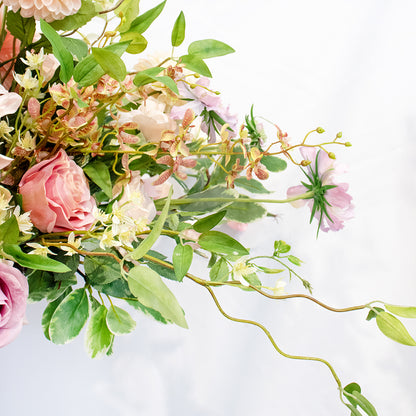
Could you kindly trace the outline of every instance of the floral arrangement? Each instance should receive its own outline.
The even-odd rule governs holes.
[[[238,229],[269,214],[267,204],[309,205],[309,221],[317,225],[317,232],[339,231],[354,214],[347,183],[337,182],[342,170],[336,161],[335,146],[352,146],[339,132],[334,139],[319,139],[326,131],[317,127],[296,143],[273,122],[276,136],[270,141],[252,107],[242,121],[237,118],[210,84],[211,72],[205,60],[235,52],[228,44],[209,38],[191,42],[182,56],[175,53],[185,40],[185,18],[182,11],[172,24],[171,55],[158,60],[141,57],[148,44],[144,34],[165,7],[165,1],[142,13],[137,0],[121,0],[116,4],[95,0],[39,1],[3,0],[0,12],[0,316],[0,348],[12,342],[22,329],[27,302],[48,301],[41,321],[46,338],[56,344],[69,343],[86,327],[85,342],[91,358],[112,354],[115,337],[133,332],[136,323],[127,310],[136,309],[164,324],[173,323],[187,329],[185,314],[164,279],[180,282],[187,278],[208,291],[221,314],[228,319],[261,328],[279,354],[292,359],[319,361],[330,369],[343,403],[353,415],[378,415],[356,382],[344,386],[330,363],[321,358],[293,355],[283,352],[267,329],[258,322],[233,317],[224,311],[215,293],[216,287],[227,286],[277,300],[303,297],[333,312],[366,310],[384,335],[402,344],[415,347],[416,343],[397,317],[416,318],[416,307],[399,306],[377,301],[342,309],[333,308],[312,297],[312,287],[297,271],[302,262],[282,239],[273,242],[269,253],[257,257],[220,227],[225,222]],[[289,164],[301,168],[305,176],[302,184],[289,187],[283,199],[268,198],[267,180],[269,175],[285,170]],[[307,293],[286,293],[284,278],[298,278]],[[200,277],[190,273],[194,255],[206,260],[206,275]],[[99,17],[102,31],[92,39],[84,34],[85,25]],[[153,247],[160,240],[174,242],[174,248],[162,254]],[[123,54],[137,55],[135,67],[127,70]],[[264,283],[276,274],[275,284]]]

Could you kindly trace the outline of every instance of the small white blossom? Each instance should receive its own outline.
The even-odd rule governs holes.
[[[97,222],[102,222],[100,223],[104,224],[110,221],[110,216],[109,214],[105,214],[102,210],[96,207],[95,206],[92,213]]]
[[[246,261],[247,263],[248,256],[243,256],[236,261],[233,266],[232,269],[233,276],[235,280],[239,280],[241,284],[245,286],[249,286],[249,284],[246,280],[245,277],[253,273],[255,273],[256,269],[252,266],[247,265]]]
[[[27,151],[31,151],[35,149],[36,147],[36,141],[35,137],[31,135],[32,134],[28,131],[27,131],[22,139],[20,136],[18,139],[17,146]]]
[[[22,214],[20,214],[20,206],[16,206],[13,212],[13,214],[16,218],[20,232],[24,234],[32,234],[31,231],[33,227],[33,225],[30,219],[30,211]]]
[[[120,242],[114,239],[114,237],[113,233],[110,229],[106,229],[103,233],[101,238],[100,241],[100,247],[104,250],[107,248],[117,247],[122,246]]]
[[[285,290],[286,282],[282,281],[283,280],[278,279],[275,286],[272,288],[271,289],[273,293],[273,295],[277,296],[282,295],[286,293]]]
[[[26,52],[26,59],[21,58],[22,62],[26,64],[31,70],[40,70],[45,59],[43,48],[42,47],[38,54],[27,51]]]
[[[49,248],[38,243],[27,243],[27,246],[31,247],[35,250],[30,251],[29,254],[33,254],[40,255],[45,257],[49,254],[53,255],[56,254],[49,250]]]
[[[39,86],[39,82],[37,78],[37,77],[32,76],[31,70],[28,68],[25,73],[24,75],[14,73],[14,77],[17,83],[23,87],[25,89],[29,89],[27,90],[38,88]]]
[[[12,132],[14,128],[9,126],[7,122],[3,120],[1,121],[0,122],[0,138],[5,138]]]
[[[80,247],[81,243],[81,238],[75,239],[75,235],[74,232],[71,232],[68,237],[68,243],[78,249]],[[66,251],[66,254],[64,255],[71,256],[74,254],[76,254],[76,252],[73,248],[66,246],[60,246],[61,250]]]
[[[129,225],[125,224],[118,227],[117,234],[118,240],[119,240],[121,244],[132,247],[132,243],[136,238],[136,236],[135,229]]]

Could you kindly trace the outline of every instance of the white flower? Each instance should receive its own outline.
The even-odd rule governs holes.
[[[56,254],[49,250],[49,248],[38,243],[27,243],[27,246],[31,247],[35,250],[30,251],[29,254],[33,254],[40,255],[46,257],[47,257],[48,254],[54,255]]]
[[[36,141],[35,137],[31,135],[32,134],[28,131],[24,134],[23,140],[19,135],[17,146],[27,151],[31,151],[35,149],[36,147]]]
[[[81,243],[81,238],[75,239],[75,235],[74,232],[71,232],[68,237],[68,243],[77,249],[80,247]],[[66,246],[60,246],[61,250],[66,251],[66,254],[64,255],[71,256],[77,253],[73,248]]]
[[[24,234],[32,234],[31,231],[33,227],[33,225],[30,219],[30,211],[22,214],[20,214],[20,206],[16,206],[13,212],[13,214],[16,218],[20,232]]]
[[[100,247],[104,250],[107,248],[118,247],[122,244],[119,241],[115,240],[114,237],[113,233],[110,229],[106,229],[103,233],[101,238],[100,241]]]
[[[94,207],[92,213],[95,219],[103,224],[107,223],[110,219],[110,215],[109,214],[105,214],[104,211],[103,211],[97,207]]]
[[[15,81],[25,89],[34,89],[39,87],[39,82],[37,78],[37,77],[32,76],[31,70],[28,67],[24,75],[18,74],[14,74]]]
[[[233,276],[235,280],[239,280],[241,284],[245,286],[249,286],[249,284],[245,278],[247,276],[253,273],[255,273],[256,269],[252,266],[247,265],[246,261],[247,263],[248,256],[243,256],[236,261],[233,266],[232,269]]]
[[[286,293],[285,290],[286,282],[283,281],[279,279],[276,281],[276,285],[272,288],[271,289],[273,293],[273,295],[277,296],[282,295]]]
[[[8,135],[9,135],[11,131],[13,131],[14,128],[9,126],[7,122],[3,120],[1,121],[0,122],[0,138],[4,138]]]
[[[32,53],[28,51],[26,51],[26,59],[21,58],[22,62],[26,64],[31,70],[39,70],[41,67],[45,59],[43,48],[43,46],[39,52],[40,53]]]

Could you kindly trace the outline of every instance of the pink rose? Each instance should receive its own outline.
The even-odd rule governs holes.
[[[61,149],[53,158],[40,162],[28,170],[22,178],[19,186],[23,204],[23,208],[26,212],[30,211],[30,216],[33,223],[39,230],[46,233],[73,230],[87,230],[95,220],[92,211],[96,204],[90,193],[88,183],[82,169]]]
[[[15,339],[21,330],[25,314],[26,306],[26,302],[28,295],[28,283],[26,278],[20,271],[9,265],[0,262],[0,347],[7,345]]]

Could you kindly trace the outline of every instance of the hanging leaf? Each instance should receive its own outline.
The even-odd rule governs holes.
[[[416,346],[416,342],[410,335],[400,320],[399,320],[392,315],[386,312],[381,312],[377,314],[376,321],[377,325],[382,333],[393,340],[399,343],[406,345],[412,346]]]
[[[56,30],[70,31],[75,30],[83,26],[87,23],[94,17],[98,15],[94,3],[90,0],[82,0],[80,9],[74,14],[66,17],[60,20],[56,20],[50,23],[52,27]]]
[[[172,262],[174,267],[174,271],[178,281],[182,281],[184,277],[188,271],[191,265],[193,256],[193,251],[191,247],[192,246],[179,244],[175,248],[172,257]]]
[[[112,185],[108,166],[103,162],[97,160],[90,163],[83,168],[84,171],[90,179],[102,189],[107,196],[111,199],[112,197]]]
[[[228,280],[229,276],[229,269],[226,260],[222,258],[220,258],[212,267],[210,270],[209,275],[211,281],[220,282],[224,282]]]
[[[215,227],[218,223],[219,224],[224,217],[227,211],[223,210],[214,214],[204,217],[195,222],[193,226],[193,229],[198,232],[203,233],[208,231]]]
[[[16,217],[14,215],[10,217],[10,218],[0,225],[0,243],[5,244],[15,244],[18,242],[19,236],[19,229]]]
[[[241,257],[249,254],[249,251],[237,241],[228,235],[221,232],[215,231],[209,231],[199,236],[198,243],[202,249],[215,253],[221,254]]]
[[[212,78],[212,75],[208,67],[201,57],[195,55],[187,54],[189,55],[184,55],[180,57],[180,62],[184,64],[186,68],[199,74],[207,77]]]
[[[108,329],[115,335],[121,335],[130,333],[136,328],[136,323],[130,315],[124,310],[116,306],[111,306],[108,311],[106,317],[106,321]]]
[[[271,192],[266,189],[263,185],[262,183],[255,179],[254,178],[249,180],[245,177],[239,177],[241,178],[236,178],[234,182],[235,186],[240,187],[252,193],[263,194],[270,194]]]
[[[129,28],[128,32],[136,32],[142,34],[148,29],[155,19],[159,16],[163,9],[166,3],[166,0],[163,2],[134,19]]]
[[[106,318],[107,316],[107,311],[106,306],[100,305],[93,313],[87,327],[85,342],[86,347],[87,351],[91,358],[95,358],[100,357],[106,354],[111,348],[114,336],[110,331],[107,326]]]
[[[285,170],[287,166],[287,162],[286,161],[275,156],[269,155],[267,155],[262,157],[261,162],[269,171],[273,172],[277,172]]]
[[[126,66],[120,57],[112,51],[101,48],[92,48],[92,54],[98,63],[105,72],[107,74],[114,79],[120,82],[124,81],[127,74]]]
[[[162,280],[157,273],[145,266],[136,266],[129,271],[128,279],[129,287],[131,291],[137,298],[140,303],[147,307],[158,311],[165,319],[174,323],[184,328],[188,328],[184,315],[184,313],[178,302],[173,294],[162,281]]]
[[[7,29],[13,36],[21,41],[23,48],[32,43],[33,39],[36,29],[36,25],[34,17],[26,18],[22,17],[19,11],[15,13],[11,9],[7,13]]]

